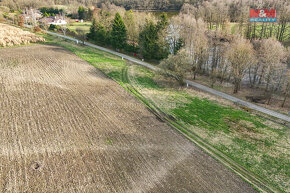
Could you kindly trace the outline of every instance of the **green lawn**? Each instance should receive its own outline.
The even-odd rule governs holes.
[[[68,29],[75,32],[77,28],[81,28],[82,29],[87,33],[89,32],[92,22],[84,22],[82,23],[76,22],[72,23],[71,22],[68,26]]]
[[[92,48],[78,46],[69,42],[47,36],[48,43],[53,43],[65,47],[100,70],[108,76],[116,81],[126,89],[130,86],[134,88],[145,97],[145,104],[150,103],[154,104],[165,113],[175,118],[176,122],[183,126],[190,133],[199,137],[207,143],[229,157],[237,163],[265,181],[280,192],[290,192],[289,181],[290,176],[289,169],[290,164],[289,159],[290,151],[289,138],[289,128],[277,124],[268,120],[238,109],[233,106],[222,103],[196,91],[179,87],[166,83],[167,79],[158,74],[140,66],[129,64],[125,61],[117,57]]]

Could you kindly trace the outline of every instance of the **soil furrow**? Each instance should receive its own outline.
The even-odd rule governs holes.
[[[1,136],[0,145],[0,191],[5,192],[169,192],[255,192],[251,186],[245,182],[241,178],[198,148],[183,136],[158,119],[142,104],[115,82],[105,76],[99,71],[67,50],[56,46],[40,45],[0,49],[0,132]],[[16,61],[13,66],[9,66],[11,60]]]

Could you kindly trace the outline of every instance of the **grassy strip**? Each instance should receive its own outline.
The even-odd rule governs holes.
[[[85,31],[85,33],[89,33],[90,28],[92,24],[92,22],[82,22],[84,23],[77,22],[73,22],[75,23],[71,23],[68,25],[68,29],[71,31],[77,32],[76,31],[77,28],[81,29]]]
[[[282,127],[246,112],[229,107],[223,106],[213,101],[192,96],[183,90],[173,89],[159,89],[159,92],[152,92],[157,85],[152,85],[150,91],[143,89],[156,103],[161,104],[165,102],[159,102],[166,100],[166,104],[170,104],[174,103],[176,107],[166,108],[162,108],[162,110],[175,118],[189,132],[197,135],[217,150],[233,160],[240,165],[256,175],[258,179],[262,179],[277,189],[276,191],[287,192],[289,188],[287,182],[290,174],[286,172],[289,170],[289,146],[287,142],[289,135],[289,128]],[[160,101],[160,96],[164,96],[168,94],[168,97],[163,97]],[[138,86],[138,83],[134,85]],[[142,91],[142,87],[139,89]]]
[[[223,106],[213,101],[195,96],[185,90],[165,87],[161,86],[156,83],[157,78],[155,73],[149,70],[139,66],[130,66],[129,70],[125,61],[108,54],[92,48],[78,46],[62,41],[55,41],[54,37],[49,36],[45,38],[50,42],[64,47],[70,50],[102,71],[108,76],[112,78],[142,101],[152,112],[172,126],[185,134],[195,142],[201,144],[207,149],[212,148],[211,152],[221,157],[223,153],[227,158],[222,159],[235,160],[231,164],[240,168],[239,173],[250,171],[260,177],[256,177],[251,181],[258,181],[263,180],[270,184],[275,188],[282,192],[287,192],[290,186],[287,183],[289,176],[287,172],[289,168],[289,146],[287,143],[287,137],[289,134],[289,129],[275,125],[269,126],[269,123],[261,118],[252,115],[246,112],[229,107]],[[130,72],[132,68],[135,73]],[[234,163],[238,163],[240,166]]]

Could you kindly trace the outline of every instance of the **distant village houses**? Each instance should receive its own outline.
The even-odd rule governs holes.
[[[53,25],[66,25],[68,23],[64,17],[62,16],[48,16],[50,17],[45,17],[40,19],[39,21],[41,24],[48,25],[52,24]]]
[[[21,16],[24,20],[24,21],[27,25],[29,23],[33,23],[35,24],[39,19],[43,17],[41,12],[39,10],[35,9],[26,9]]]

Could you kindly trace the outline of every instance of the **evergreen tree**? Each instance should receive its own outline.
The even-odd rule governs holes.
[[[182,48],[184,43],[182,39],[180,37],[175,43],[174,41],[173,50],[173,54],[176,55],[181,48]]]
[[[169,23],[168,21],[168,17],[166,13],[162,13],[160,16],[160,20],[158,21],[157,26],[158,31],[165,30],[167,27]]]
[[[87,11],[86,18],[88,20],[92,20],[93,14],[93,12],[89,7]]]
[[[101,24],[99,22],[96,26],[95,41],[100,44],[103,45],[105,45],[108,41],[109,35],[106,31],[104,26]]]
[[[105,28],[101,23],[97,23],[95,19],[93,19],[92,25],[90,29],[90,31],[87,37],[91,40],[92,40],[101,45],[105,45],[107,41],[108,37],[108,33],[106,32]]]
[[[79,20],[80,19],[85,19],[85,8],[82,6],[81,5],[78,9]]]
[[[157,24],[156,29],[157,27],[158,39],[157,41],[158,47],[157,53],[155,59],[160,60],[168,57],[169,53],[169,45],[167,41],[167,31],[166,31],[168,27],[169,23],[168,21],[168,17],[166,13],[162,13],[160,16],[160,19]]]
[[[158,44],[157,46],[158,36],[157,29],[153,22],[152,21],[148,21],[145,27],[141,33],[140,32],[139,40],[139,44],[141,48],[141,53],[145,59],[154,59],[157,57],[155,56],[158,50]]]
[[[89,38],[87,39],[94,40],[95,40],[96,26],[96,21],[94,18],[92,21],[92,26],[91,24],[90,30],[87,36]]]
[[[112,27],[111,36],[111,43],[114,48],[122,49],[125,48],[126,44],[127,36],[127,31],[124,23],[119,13],[116,13],[113,23]]]
[[[149,59],[161,60],[167,57],[169,53],[169,46],[166,40],[166,31],[168,24],[168,18],[166,14],[161,14],[160,19],[156,25],[152,21],[148,21],[143,30],[140,34],[139,37],[139,44],[141,48],[141,52],[144,58]]]

